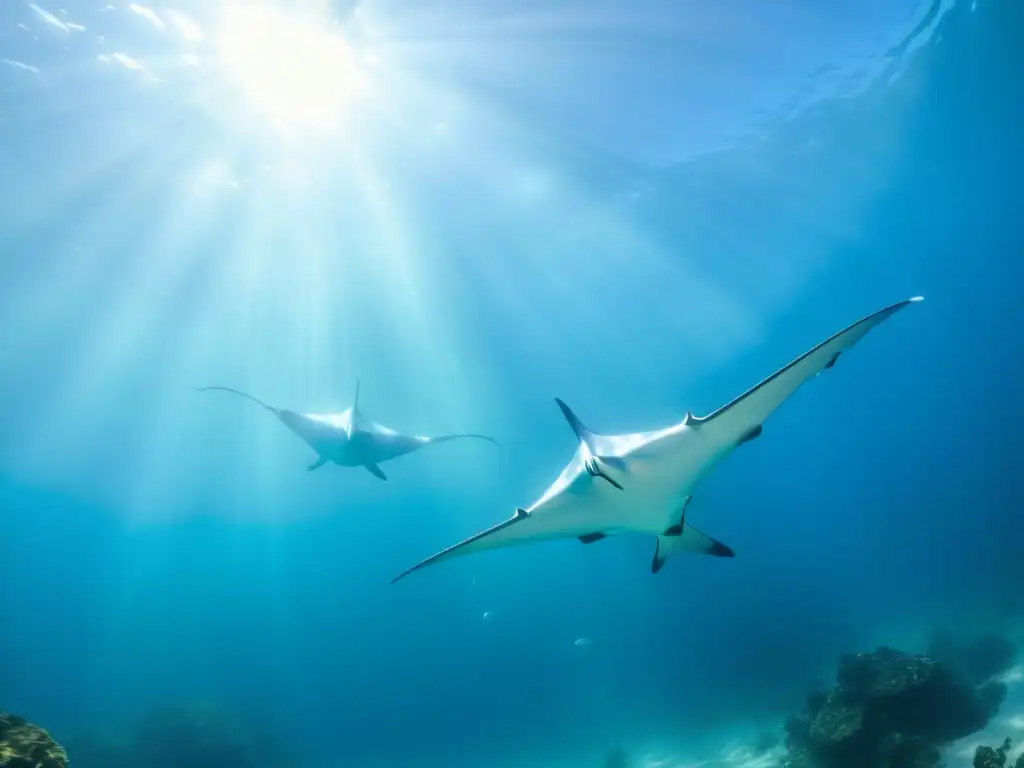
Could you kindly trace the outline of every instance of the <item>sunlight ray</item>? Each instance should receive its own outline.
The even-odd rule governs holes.
[[[182,386],[189,385],[188,397],[196,397],[191,388],[219,382],[257,391],[264,397],[283,406],[305,411],[302,394],[308,385],[297,372],[306,341],[275,321],[275,308],[283,303],[295,313],[302,311],[304,295],[281,296],[281,269],[291,270],[296,260],[306,260],[301,232],[295,223],[305,220],[281,215],[286,198],[283,189],[252,190],[237,232],[214,274],[197,300],[197,315],[184,345],[195,352],[182,371]],[[194,415],[187,427],[193,441],[204,446],[194,457],[199,497],[240,517],[264,516],[272,511],[282,497],[306,501],[312,492],[308,486],[294,486],[305,475],[300,471],[306,451],[272,420],[250,408],[231,408],[225,403],[197,401],[189,407],[182,391],[183,407]],[[282,230],[286,233],[284,253],[280,252]],[[218,437],[230,425],[233,432]]]
[[[91,198],[84,198],[75,204],[47,211],[47,220],[59,214],[76,218],[81,223],[51,246],[51,251],[37,254],[32,270],[24,272],[17,280],[22,285],[15,298],[3,308],[8,317],[31,317],[42,331],[49,329],[51,334],[68,323],[76,307],[79,314],[88,310],[116,266],[108,243],[115,241],[124,229],[124,201],[140,200],[161,181],[192,159],[193,146],[181,145],[175,148],[178,153],[150,156],[148,166],[140,166],[141,156],[132,165],[107,169],[109,185],[120,185],[117,198],[108,193],[97,198],[95,188]],[[12,340],[12,351],[28,352],[33,338],[22,337]],[[12,242],[34,242],[15,228],[8,234]],[[8,324],[0,327],[10,328],[16,326]]]
[[[444,405],[440,413],[447,419],[459,417],[457,405],[466,401],[464,388],[460,385],[460,363],[453,353],[453,341],[459,335],[448,327],[441,293],[436,290],[437,282],[422,269],[432,254],[413,243],[423,243],[426,232],[416,227],[416,215],[411,202],[399,204],[394,188],[386,185],[373,169],[357,159],[355,172],[359,186],[363,190],[373,226],[373,247],[379,261],[372,277],[381,306],[388,314],[380,319],[391,327],[395,350],[402,349],[406,367],[424,374],[414,385],[420,392],[431,382],[445,382],[432,388],[434,396],[443,396]],[[430,296],[437,296],[442,300],[428,303]],[[443,268],[443,261],[436,262]]]
[[[347,295],[360,280],[356,261],[359,250],[355,238],[343,230],[340,217],[331,217],[329,208],[309,205],[309,199],[296,195],[288,199],[288,220],[296,223],[295,229],[282,233],[283,248],[294,255],[295,293],[292,300],[292,313],[297,321],[295,330],[299,353],[294,361],[302,383],[302,391],[306,392],[318,409],[343,410],[348,404],[346,400],[357,377],[353,363],[351,339],[360,322],[347,303]]]
[[[200,212],[210,215],[209,196],[219,191],[186,184],[175,197],[179,202],[177,210],[164,217],[148,240],[150,259],[133,262],[130,268],[132,293],[111,301],[110,284],[96,285],[93,301],[105,299],[109,302],[103,315],[83,328],[92,337],[69,362],[60,390],[50,397],[55,406],[40,425],[25,457],[31,462],[40,464],[58,443],[70,452],[76,441],[89,440],[98,435],[129,426],[139,419],[156,429],[161,413],[148,418],[138,407],[117,413],[117,398],[111,393],[139,397],[142,408],[154,406],[138,387],[151,383],[139,379],[140,372],[135,364],[140,354],[160,354],[152,345],[166,338],[168,317],[180,297],[184,284],[200,267],[196,260],[200,252],[193,247],[198,233],[202,233]],[[181,158],[169,153],[164,159],[165,167],[179,167]],[[90,451],[88,460],[99,461],[108,457]],[[181,147],[180,153],[184,158],[192,155],[191,148]],[[136,444],[135,450],[143,450],[148,446]],[[85,450],[87,445],[80,442],[77,449]],[[190,227],[182,227],[182,221],[189,221]],[[160,368],[152,372],[159,377]]]
[[[12,170],[19,178],[32,181],[22,185],[19,196],[11,201],[11,207],[1,215],[6,229],[13,234],[41,226],[50,217],[94,196],[96,186],[119,183],[128,176],[132,183],[144,184],[146,180],[132,178],[140,169],[140,162],[166,143],[167,137],[191,139],[197,143],[199,139],[183,128],[188,125],[188,116],[162,108],[130,123],[111,113],[103,123],[91,116],[88,122],[80,123],[80,133],[72,140],[58,140],[62,134],[56,126],[52,136],[39,130],[34,138],[40,145],[40,156],[18,157]],[[165,158],[155,160],[149,156],[151,167],[166,168]]]

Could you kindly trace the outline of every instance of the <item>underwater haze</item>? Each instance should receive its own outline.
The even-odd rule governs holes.
[[[1014,0],[691,0],[478,0],[57,2],[2,0],[0,29],[0,707],[48,730],[78,768],[116,768],[96,744],[124,744],[148,713],[203,711],[252,734],[251,766],[578,768],[774,768],[787,759],[785,721],[802,710],[809,691],[834,685],[840,657],[886,645],[919,654],[943,631],[963,642],[990,635],[1024,647],[1023,399],[1024,171],[1024,5]],[[589,427],[606,435],[655,429],[717,409],[830,335],[878,309],[920,294],[925,300],[893,317],[790,399],[696,488],[685,519],[735,550],[735,558],[674,556],[652,575],[653,536],[625,533],[585,547],[572,538],[471,554],[389,582],[416,562],[504,520],[543,495],[578,445],[554,398],[564,399]],[[234,387],[278,408],[325,415],[351,407],[403,434],[481,433],[500,442],[447,441],[383,463],[384,481],[362,467],[311,466],[317,454],[258,404],[204,386]],[[949,768],[969,766],[976,744],[1024,743],[1024,652],[996,670],[1005,688],[997,710],[940,744]],[[146,768],[249,767],[236,759],[169,756],[165,748],[124,763]]]

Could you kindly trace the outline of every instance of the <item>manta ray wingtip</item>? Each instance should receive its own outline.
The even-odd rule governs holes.
[[[720,541],[714,540],[710,550],[708,552],[711,556],[723,558],[735,558],[735,552],[732,548]]]
[[[913,303],[915,302],[919,302],[924,300],[924,297],[919,295],[920,296],[911,297],[908,301]]]

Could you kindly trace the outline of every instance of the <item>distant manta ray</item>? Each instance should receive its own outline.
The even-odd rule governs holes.
[[[272,413],[286,426],[316,451],[319,457],[306,468],[311,471],[331,462],[344,467],[364,467],[372,474],[382,480],[388,480],[379,465],[385,461],[399,457],[429,445],[464,438],[484,440],[498,446],[497,441],[490,437],[478,434],[456,434],[433,437],[404,435],[364,417],[358,409],[359,385],[357,381],[353,405],[341,413],[327,414],[305,414],[270,406],[249,394],[229,387],[212,386],[200,388],[196,391],[224,391],[249,399]]]
[[[760,436],[764,421],[806,381],[834,365],[842,352],[848,350],[876,326],[921,297],[915,297],[880,310],[832,336],[729,403],[703,418],[689,413],[677,424],[654,431],[617,435],[601,435],[589,430],[563,401],[555,399],[579,442],[571,461],[538,501],[526,509],[517,508],[513,517],[425,559],[392,579],[392,583],[419,569],[454,557],[515,545],[572,537],[587,545],[617,533],[636,532],[654,535],[657,541],[651,568],[657,574],[670,554],[687,551],[734,558],[732,548],[690,526],[685,517],[693,488],[714,466],[737,447]]]

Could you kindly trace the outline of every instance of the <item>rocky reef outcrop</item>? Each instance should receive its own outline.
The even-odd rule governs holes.
[[[1011,738],[1006,738],[1001,746],[997,748],[982,746],[977,747],[973,760],[973,768],[1006,768],[1009,753],[1011,746]],[[1020,753],[1012,768],[1024,768],[1024,753]]]
[[[47,731],[17,716],[0,712],[0,768],[68,768],[69,763],[67,754],[61,746],[54,741]]]
[[[785,722],[787,756],[783,768],[932,768],[941,762],[940,747],[984,728],[1005,699],[1006,685],[991,678],[1011,665],[1016,651],[998,638],[986,637],[962,646],[941,637],[928,654],[910,654],[883,645],[872,652],[844,655],[839,662],[835,684],[830,690],[811,693],[803,712]]]

